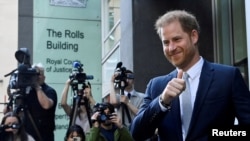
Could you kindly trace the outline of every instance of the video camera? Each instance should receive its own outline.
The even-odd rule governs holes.
[[[73,79],[72,83],[83,84],[84,84],[86,80],[92,80],[93,78],[93,76],[91,75],[87,75],[87,74],[82,71],[84,71],[83,68],[83,64],[79,63],[81,62],[76,61],[74,63],[73,61],[73,65],[72,63],[74,69],[73,70],[69,77],[72,81]]]
[[[87,86],[90,86],[90,82],[89,85],[87,85],[85,82],[86,80],[93,79],[93,76],[91,75],[87,75],[87,74],[83,72],[83,63],[82,65],[79,61],[75,61],[71,64],[73,65],[73,69],[71,75],[70,73],[69,77],[71,81],[70,85],[71,85],[74,95],[73,102],[73,106],[72,111],[73,111],[70,116],[70,125],[76,124],[75,123],[75,122],[77,114],[77,110],[80,105],[84,105],[86,109],[86,110],[90,125],[91,125],[90,116],[90,106],[88,98],[85,96],[83,94],[84,89],[88,87]],[[83,89],[78,89],[79,85],[83,85],[80,87]],[[81,100],[83,97],[84,101],[82,104]]]
[[[105,123],[104,122],[106,121],[111,119],[110,118],[112,115],[113,114],[106,114],[104,110],[106,110],[108,107],[110,111],[110,113],[113,113],[114,111],[115,110],[111,107],[109,107],[109,105],[105,103],[97,103],[94,107],[94,111],[97,112],[97,111],[100,112],[100,115],[97,119],[97,121]]]
[[[124,88],[128,85],[126,80],[127,78],[126,71],[126,67],[122,67],[122,62],[119,62],[119,64],[118,62],[115,70],[115,74],[117,74],[117,76],[115,78],[115,82],[114,82],[116,86],[116,88]]]
[[[15,52],[15,56],[19,64],[18,68],[14,70],[10,73],[6,75],[5,76],[11,75],[9,85],[10,85],[10,89],[21,89],[25,88],[29,86],[33,86],[36,82],[38,78],[39,73],[38,73],[36,69],[31,67],[30,60],[30,56],[29,52],[27,48],[20,48],[19,50]]]

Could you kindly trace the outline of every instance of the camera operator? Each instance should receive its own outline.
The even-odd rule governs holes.
[[[27,106],[28,111],[29,111],[32,118],[29,118],[29,116],[27,112],[25,112],[25,121],[24,126],[25,124],[26,131],[34,137],[36,141],[40,141],[39,136],[37,136],[40,134],[42,141],[54,141],[55,120],[55,114],[57,102],[57,94],[54,88],[51,87],[47,84],[45,82],[44,68],[42,64],[38,63],[33,65],[32,68],[35,68],[39,75],[36,83],[32,88],[30,92],[25,98],[25,103]],[[34,126],[36,126],[38,130],[39,133],[38,135],[38,133],[34,130]],[[30,120],[33,119],[34,123]]]
[[[92,141],[133,141],[133,139],[129,132],[129,130],[124,126],[122,124],[120,117],[115,113],[113,105],[112,105],[109,103],[103,103],[99,104],[96,104],[97,108],[96,112],[92,115],[91,119],[93,123],[93,125],[89,133],[86,134],[86,136],[87,140]]]
[[[135,80],[134,73],[130,70],[125,70],[125,80],[127,84],[127,85],[124,90],[124,94],[121,94],[120,89],[114,87],[115,79],[121,74],[117,73],[114,73],[111,79],[110,98],[110,103],[114,105],[116,106],[114,107],[118,107],[118,111],[119,116],[123,117],[124,122],[123,124],[129,128],[130,124],[137,113],[139,108],[143,102],[144,94],[140,92],[137,92],[134,88],[134,78]],[[129,113],[123,113],[122,111],[124,107],[121,107],[121,103],[123,103],[128,109]],[[131,120],[130,122],[128,116],[130,116]]]
[[[9,112],[5,114],[1,122],[1,129],[0,133],[1,135],[0,140],[3,141],[35,141],[33,137],[26,132],[24,126],[23,126],[21,118],[16,114],[12,112]]]
[[[82,96],[80,104],[77,108],[78,108],[77,111],[75,123],[76,124],[80,125],[83,129],[85,133],[90,131],[90,126],[87,115],[87,110],[89,110],[89,112],[92,112],[92,110],[96,102],[95,101],[92,95],[91,86],[91,85],[92,84],[88,83],[85,88],[80,90],[79,93],[80,96]],[[72,81],[71,79],[68,79],[65,84],[62,94],[61,102],[61,106],[62,106],[66,114],[69,116],[71,115],[73,111],[72,106],[71,107],[68,103],[67,105],[67,100],[69,88]],[[89,106],[85,107],[87,106],[83,105],[88,103],[89,105]],[[87,109],[87,107],[90,107],[90,109]],[[86,99],[87,101],[85,101]]]

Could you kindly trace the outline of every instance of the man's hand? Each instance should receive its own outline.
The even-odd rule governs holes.
[[[177,78],[174,78],[170,81],[169,81],[162,94],[161,93],[161,97],[165,104],[170,104],[173,98],[174,98],[180,95],[181,94],[184,89],[185,91],[185,83],[184,79],[182,79],[183,72],[184,71],[180,70],[177,75]]]
[[[91,120],[92,122],[94,127],[99,127],[99,123],[98,118],[100,116],[100,112],[96,112],[91,116]]]
[[[129,103],[129,100],[127,96],[123,95],[121,95],[120,98],[120,102],[125,104]]]
[[[123,129],[123,127],[120,117],[119,119],[119,115],[118,117],[116,113],[112,113],[112,116],[110,116],[110,121],[116,125],[117,127],[121,129],[122,127]]]

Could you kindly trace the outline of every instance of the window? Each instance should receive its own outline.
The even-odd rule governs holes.
[[[103,7],[102,14],[103,12],[102,19],[102,98],[106,97],[109,92],[110,86],[110,80],[112,75],[113,75],[115,67],[117,62],[119,62],[120,56],[120,51],[119,47],[121,35],[120,22],[120,0],[102,0],[102,9]]]
[[[247,61],[248,59],[247,54],[246,31],[245,9],[245,5],[244,1],[234,0],[214,0],[214,10],[215,44],[215,60],[220,63],[235,66],[239,68],[247,84],[249,84],[248,75],[248,65]]]
[[[104,0],[103,5],[103,13],[104,13],[102,17],[103,25],[103,52],[102,56],[105,57],[116,45],[119,41],[121,36],[120,29],[120,0]]]

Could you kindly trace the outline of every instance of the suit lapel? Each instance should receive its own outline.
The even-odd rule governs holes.
[[[195,121],[199,118],[199,113],[204,102],[209,91],[208,90],[213,80],[214,72],[213,72],[214,70],[211,65],[211,64],[206,61],[204,61],[204,65],[203,65],[200,77],[200,80],[199,85],[197,91],[196,97],[194,105],[192,117],[190,125],[190,129],[188,130],[193,130],[192,128],[196,127],[195,126]],[[201,82],[203,83],[200,83]]]

